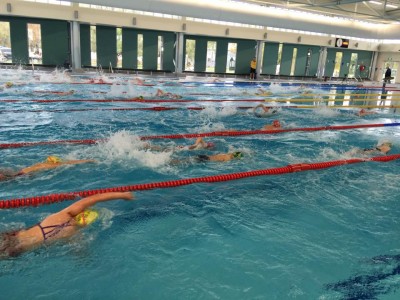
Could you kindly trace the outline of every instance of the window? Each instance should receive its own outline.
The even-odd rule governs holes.
[[[350,78],[354,78],[356,73],[356,69],[358,57],[358,54],[356,53],[352,53],[351,56],[350,62],[349,69],[347,77]]]
[[[29,23],[27,24],[28,34],[28,45],[29,59],[30,63],[35,64],[42,64],[42,53],[41,32],[41,28],[40,24],[35,24]]]
[[[96,26],[90,26],[90,36],[91,54],[91,66],[97,66],[97,53],[96,36]]]
[[[164,45],[163,36],[158,36],[158,47],[157,64],[157,70],[163,70],[163,57]]]
[[[138,34],[137,39],[137,68],[139,69],[143,69],[143,34]]]
[[[278,56],[276,68],[276,74],[274,75],[279,75],[280,71],[280,67],[281,63],[282,55],[283,44],[281,42],[279,45],[278,52]]]
[[[226,69],[226,73],[234,73],[235,71],[236,62],[237,48],[237,43],[228,43],[227,63]]]
[[[333,77],[339,77],[341,65],[343,54],[342,52],[338,52],[337,51],[336,56],[334,63],[334,66]]]
[[[185,71],[194,71],[195,52],[195,48],[196,42],[197,41],[188,39],[186,40],[185,55]]]
[[[295,68],[297,55],[297,48],[294,48],[293,51],[291,66],[290,76],[294,76],[295,72]]]
[[[207,57],[206,68],[206,72],[215,72],[215,67],[216,49],[217,45],[216,41],[208,41],[207,44]]]
[[[11,63],[12,61],[12,54],[10,38],[10,26],[9,22],[0,22],[0,62]]]
[[[122,28],[117,28],[116,31],[116,40],[117,46],[116,44],[117,52],[117,66],[118,68],[122,68],[122,58],[123,60],[122,53]]]

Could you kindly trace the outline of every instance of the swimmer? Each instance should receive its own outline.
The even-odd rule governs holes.
[[[243,153],[238,151],[239,152],[227,153],[223,154],[207,155],[199,155],[195,157],[195,161],[198,162],[214,161],[219,162],[224,162],[229,161],[235,159],[239,159],[243,157]]]
[[[263,104],[258,104],[253,110],[254,115],[257,117],[268,117],[272,115],[277,113],[278,111],[276,108],[272,107],[266,106]]]
[[[356,113],[356,115],[361,117],[373,114],[376,114],[376,112],[370,111],[364,110],[366,109],[361,109],[360,111]]]
[[[4,259],[10,257],[15,257],[20,255],[25,252],[35,249],[43,245],[47,245],[57,241],[69,238],[76,234],[79,230],[94,222],[98,217],[98,212],[89,208],[99,202],[122,199],[125,200],[134,200],[133,194],[129,192],[110,192],[112,193],[97,194],[82,199],[56,213],[52,214],[37,224],[29,228],[11,231],[0,234],[0,258]]]
[[[14,171],[6,169],[0,169],[0,181],[10,180],[20,176],[27,175],[36,172],[56,168],[65,165],[70,165],[86,163],[95,162],[97,161],[89,159],[85,160],[74,160],[64,161],[56,156],[49,156],[44,162],[38,163],[28,167],[22,169],[18,171]]]
[[[255,94],[255,95],[264,96],[268,96],[272,95],[272,92],[264,90],[265,89],[259,88],[258,88],[256,93]]]
[[[205,142],[203,138],[199,137],[194,144],[187,146],[177,146],[176,149],[181,150],[196,150],[211,149],[215,147],[215,144],[211,142]],[[143,144],[143,148],[147,150],[158,151],[173,151],[175,147],[164,147],[157,145],[153,145],[147,142]]]
[[[195,150],[206,149],[210,149],[215,147],[215,144],[211,142],[205,142],[203,138],[199,137],[194,144],[187,147],[189,151],[190,150]]]
[[[188,162],[206,162],[210,161],[217,162],[225,162],[230,161],[234,159],[240,159],[244,156],[242,152],[236,151],[238,152],[228,153],[223,153],[212,155],[200,155],[184,160],[172,160],[171,163],[175,165],[181,163]]]
[[[183,97],[177,94],[174,94],[169,92],[165,92],[160,89],[157,89],[156,96],[157,97],[163,98],[176,99],[180,99]]]
[[[349,151],[345,152],[344,154],[348,156],[351,156],[359,154],[367,155],[371,154],[372,155],[377,155],[381,154],[385,155],[388,154],[391,149],[392,145],[392,143],[390,142],[384,142],[373,148],[366,148],[364,149],[354,148]]]
[[[142,79],[138,78],[134,78],[133,80],[132,78],[132,83],[136,85],[144,85],[144,81]]]
[[[5,88],[10,88],[15,85],[11,82],[6,82],[4,85]]]
[[[391,142],[384,142],[374,148],[368,148],[361,150],[361,153],[368,154],[381,154],[385,155],[391,150],[392,144]]]
[[[279,121],[280,120],[274,120],[271,125],[266,125],[260,130],[278,130],[282,129],[281,125]]]

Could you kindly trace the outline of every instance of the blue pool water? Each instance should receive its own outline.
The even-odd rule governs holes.
[[[210,184],[202,184],[137,192],[135,202],[118,201],[99,204],[100,220],[67,242],[44,247],[16,258],[0,261],[0,282],[2,299],[266,299],[400,299],[400,268],[398,172],[399,160],[386,163],[368,162],[322,170],[253,178]],[[400,131],[397,126],[340,131],[294,132],[280,134],[206,138],[217,146],[211,151],[168,151],[160,152],[144,150],[138,136],[149,135],[208,132],[229,129],[258,129],[275,118],[279,119],[285,128],[399,122],[399,118],[386,109],[364,118],[355,117],[354,110],[304,109],[283,108],[273,118],[256,118],[249,109],[239,110],[235,106],[256,106],[251,102],[195,102],[185,103],[63,102],[43,103],[29,101],[33,99],[120,99],[142,95],[153,100],[157,88],[180,94],[186,99],[259,99],[253,89],[261,87],[271,92],[271,97],[301,97],[303,87],[295,84],[256,84],[224,82],[204,82],[163,78],[144,78],[151,86],[133,85],[129,77],[106,78],[114,85],[74,84],[88,79],[82,77],[70,78],[57,74],[36,73],[34,77],[23,72],[4,73],[4,80],[22,84],[3,90],[0,101],[0,143],[31,142],[70,139],[108,139],[96,145],[51,145],[0,150],[1,167],[20,168],[42,161],[50,154],[69,159],[94,158],[98,163],[60,168],[7,182],[0,182],[0,199],[7,199],[239,172],[285,166],[291,164],[334,160],[352,157],[346,152],[355,147],[370,148],[385,140],[393,141],[392,153],[400,153]],[[0,211],[0,232],[33,225],[46,216],[68,206],[68,201],[47,206]],[[243,159],[224,163],[183,163],[176,165],[169,163],[175,159],[185,159],[198,154],[213,154],[239,150],[245,154]],[[207,107],[201,111],[183,109],[166,111],[66,111],[70,109],[145,107],[153,106]],[[194,140],[164,140],[150,142],[171,149],[178,145],[190,145]],[[339,93],[336,86],[315,85],[305,87],[313,93]],[[371,92],[352,85],[341,90],[360,93]],[[68,91],[74,89],[73,95],[63,96],[42,91]],[[24,100],[19,102],[5,102],[9,99]],[[20,112],[24,110],[37,110],[41,112]]]

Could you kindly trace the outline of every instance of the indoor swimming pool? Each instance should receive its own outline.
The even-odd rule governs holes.
[[[96,204],[100,219],[68,241],[46,246],[14,258],[0,260],[0,282],[3,299],[20,299],[30,294],[32,299],[311,299],[398,299],[400,295],[400,266],[398,173],[399,159],[384,163],[369,161],[319,170],[269,176],[257,176],[238,180],[138,191],[134,202],[118,201]],[[392,142],[391,154],[400,153],[400,130],[398,126],[367,127],[344,130],[294,131],[271,134],[229,135],[229,131],[258,130],[277,119],[284,129],[367,124],[392,124],[400,121],[392,108],[373,109],[374,114],[362,117],[356,115],[359,109],[352,106],[369,103],[371,107],[389,99],[372,98],[383,91],[380,87],[319,83],[244,82],[210,78],[185,78],[89,75],[73,76],[63,73],[15,71],[4,72],[0,84],[0,145],[11,145],[0,149],[0,168],[19,169],[40,162],[53,155],[65,159],[94,159],[95,163],[68,166],[0,182],[0,196],[2,200],[209,176],[283,167],[288,165],[332,161],[370,156],[358,153],[357,149],[373,148],[386,141]],[[5,232],[34,225],[48,215],[65,208],[71,201],[48,205],[0,210],[0,231]],[[223,132],[203,139],[214,144],[210,149],[187,150],[196,138],[157,138],[144,140],[140,137]],[[243,157],[226,162],[198,161],[196,156],[241,152]],[[259,118],[252,109],[261,103],[275,107],[276,114]],[[66,142],[39,145],[34,143],[72,140],[83,142],[74,144]],[[394,88],[387,88],[393,102],[399,92]],[[85,140],[97,141],[88,145]]]

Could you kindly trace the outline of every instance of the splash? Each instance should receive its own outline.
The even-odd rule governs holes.
[[[232,116],[237,114],[237,109],[234,107],[230,107],[228,106],[221,109],[216,108],[211,106],[207,107],[199,113],[199,115],[204,117],[205,116],[211,119],[216,119],[216,118]]]
[[[338,110],[330,108],[326,106],[322,106],[320,107],[319,107],[314,110],[315,114],[327,117],[335,117],[340,115],[340,112]]]
[[[146,166],[150,168],[157,168],[166,165],[170,160],[172,152],[162,151],[153,151],[150,143],[142,141],[139,136],[126,130],[122,130],[113,134],[104,142],[100,142],[97,147],[97,153],[101,156],[103,161],[108,162],[118,161],[135,160],[138,165]]]

